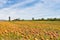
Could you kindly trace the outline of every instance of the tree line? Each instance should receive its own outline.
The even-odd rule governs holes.
[[[45,18],[37,19],[32,18],[32,20],[41,21],[60,21],[60,18],[51,18],[43,19]]]
[[[35,19],[35,18],[32,18],[30,21],[60,21],[60,18],[47,18],[46,20],[45,18]],[[27,21],[23,19],[21,20],[18,18],[11,20],[11,17],[9,17],[9,21]],[[29,21],[29,20],[28,21]]]

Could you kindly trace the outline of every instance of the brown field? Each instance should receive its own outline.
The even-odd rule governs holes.
[[[6,21],[2,22],[4,21],[0,21],[0,40],[60,40],[60,21],[12,21],[10,22]]]

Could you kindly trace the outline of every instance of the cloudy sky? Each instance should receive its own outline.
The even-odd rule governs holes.
[[[27,19],[31,19],[32,17],[37,18],[55,18],[55,17],[59,18],[60,16],[60,0],[0,0],[0,19],[8,19],[9,16],[11,16],[13,20],[15,18]]]

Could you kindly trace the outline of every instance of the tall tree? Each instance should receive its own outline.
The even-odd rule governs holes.
[[[11,17],[9,15],[9,21],[11,21]]]

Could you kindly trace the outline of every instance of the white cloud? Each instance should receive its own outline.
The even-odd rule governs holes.
[[[31,7],[28,7],[23,9],[19,9],[19,8],[14,9],[15,7],[21,6],[30,2],[32,2],[32,0],[30,0],[30,1],[26,0],[25,2],[22,2],[22,3],[18,3],[8,8],[5,8],[0,10],[0,18],[2,18],[2,19],[7,19],[8,18],[8,16],[11,16],[13,20],[14,18],[25,18],[25,19],[31,19],[32,17],[35,17],[35,18],[42,18],[42,17],[47,18],[47,17],[60,17],[59,14],[60,14],[60,11],[58,10],[58,11],[52,10],[52,8],[51,7],[54,7],[55,4],[55,1],[58,2],[58,1],[55,0],[55,1],[54,0],[53,1],[51,0],[50,2],[49,0],[43,0],[44,1],[44,3],[37,3],[37,4]],[[33,0],[34,1],[34,0]],[[54,2],[54,3],[53,2]],[[47,4],[48,3],[48,4]],[[53,3],[53,4],[52,4]]]
[[[0,0],[0,6],[2,6],[6,3],[7,3],[8,0]]]

